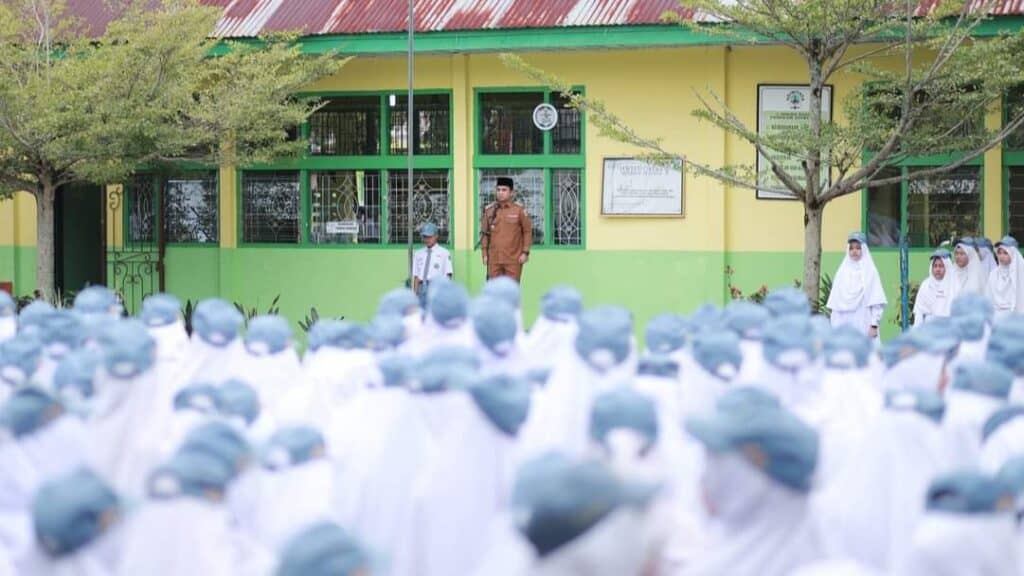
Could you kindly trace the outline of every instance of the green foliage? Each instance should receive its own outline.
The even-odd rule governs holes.
[[[222,8],[201,6],[197,0],[126,0],[108,8],[121,14],[97,37],[85,23],[70,16],[60,0],[11,0],[0,3],[0,159],[0,198],[19,190],[34,194],[39,202],[52,203],[55,189],[78,180],[106,184],[122,182],[139,168],[171,172],[183,161],[239,166],[300,153],[304,143],[288,135],[320,105],[316,100],[300,99],[295,96],[318,79],[337,72],[346,60],[333,54],[314,56],[302,54],[291,35],[267,37],[255,46],[210,38]],[[52,261],[41,257],[37,274],[40,289],[45,293],[52,291]],[[50,253],[53,245],[52,231],[41,229],[38,243],[41,253]],[[211,58],[215,46],[222,55]]]
[[[304,319],[299,321],[299,327],[306,333],[308,333],[314,324],[320,319],[320,315],[316,307],[312,307]],[[345,316],[338,316],[336,320],[344,320]]]
[[[248,325],[249,321],[261,315],[277,315],[280,313],[279,306],[280,295],[276,295],[265,312],[261,312],[258,304],[252,307],[247,307],[240,303],[236,302],[234,304],[235,308],[243,315],[246,327]]]

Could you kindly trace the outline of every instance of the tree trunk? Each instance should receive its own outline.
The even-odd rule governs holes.
[[[36,288],[41,297],[48,300],[52,300],[55,290],[54,284],[55,280],[55,207],[56,187],[48,182],[44,182],[35,194],[37,214],[37,246],[36,269]]]
[[[814,310],[818,312],[818,307],[820,287],[821,257],[821,245],[823,208],[805,205],[805,216],[804,265],[803,288]]]

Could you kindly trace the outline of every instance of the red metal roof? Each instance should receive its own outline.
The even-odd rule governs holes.
[[[417,31],[423,32],[459,30],[641,25],[665,24],[661,16],[668,11],[688,17],[694,16],[680,8],[678,0],[415,0]],[[223,8],[224,12],[214,31],[214,37],[250,37],[269,32],[298,31],[305,35],[382,33],[387,32],[405,32],[407,25],[407,0],[199,0],[204,4]],[[68,11],[82,20],[93,34],[99,34],[114,15],[108,0],[67,0]],[[992,13],[999,15],[1024,15],[1024,0],[1001,0]],[[920,0],[920,12],[929,12],[940,0]],[[973,4],[986,4],[988,0],[968,0]]]

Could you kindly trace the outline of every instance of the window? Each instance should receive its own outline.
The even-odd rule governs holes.
[[[449,96],[445,94],[429,94],[427,95],[414,95],[414,113],[418,120],[418,129],[414,131],[414,155],[450,155],[450,113]],[[397,96],[396,105],[390,108],[389,120],[390,155],[406,155],[408,148],[408,131],[406,126],[408,118],[407,96]]]
[[[412,189],[413,229],[414,235],[424,223],[431,222],[438,226],[438,242],[445,244],[449,238],[449,172],[445,170],[418,170],[413,173],[414,181]],[[393,244],[402,244],[407,242],[408,234],[408,204],[409,192],[407,171],[395,170],[388,173],[388,208],[389,242]]]
[[[868,199],[868,241],[870,247],[895,247],[899,245],[899,239],[901,228],[901,204],[902,192],[900,183],[870,188],[867,191]],[[900,170],[893,168],[882,171],[877,178],[882,179],[900,175]]]
[[[890,247],[898,245],[900,231],[905,232],[910,248],[933,248],[950,239],[979,234],[981,225],[981,166],[965,166],[951,172],[918,179],[905,180],[900,184],[869,189],[867,200],[867,221],[871,244],[882,247]],[[906,177],[920,170],[928,170],[928,167],[889,169],[881,177],[902,174]]]
[[[1024,166],[1012,166],[1008,168],[1007,189],[1007,233],[1019,239],[1024,238]]]
[[[134,243],[151,243],[157,240],[155,234],[157,227],[157,181],[152,174],[135,174],[126,186],[127,214],[127,242]]]
[[[310,231],[310,241],[316,244],[376,244],[380,242],[381,185],[379,171],[332,170],[310,173],[311,214]]]
[[[208,172],[169,179],[166,184],[166,230],[168,242],[187,243],[217,243],[219,239],[219,203],[216,172]]]
[[[331,99],[311,116],[309,122],[309,148],[311,156],[371,156],[380,154],[381,96],[357,96]]]
[[[323,106],[314,113],[300,132],[308,138],[308,153],[299,158],[261,166],[259,170],[245,172],[239,190],[241,241],[252,243],[299,243],[325,247],[406,245],[409,228],[407,210],[410,195],[406,154],[411,144],[415,177],[410,190],[415,213],[411,228],[418,242],[418,228],[428,220],[440,227],[439,242],[450,242],[449,180],[452,167],[451,120],[451,94],[446,91],[425,91],[414,95],[415,128],[410,133],[407,124],[408,96],[386,92],[325,96]]]
[[[299,239],[300,188],[298,171],[259,171],[242,173],[242,241],[253,243],[297,243]]]
[[[583,171],[585,164],[582,133],[583,119],[581,112],[571,106],[570,100],[556,93],[537,90],[514,92],[481,92],[478,97],[479,144],[475,161],[477,172],[477,220],[485,207],[495,200],[496,182],[499,177],[511,177],[515,183],[516,201],[523,205],[532,220],[534,246],[583,246]],[[552,130],[545,132],[533,125],[533,110],[541,103],[551,103],[558,112],[558,122]]]

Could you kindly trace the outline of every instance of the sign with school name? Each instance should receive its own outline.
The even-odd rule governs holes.
[[[675,166],[664,166],[633,158],[605,158],[603,168],[602,215],[650,216],[683,216],[683,159],[678,159]]]
[[[810,91],[808,86],[796,85],[758,85],[758,135],[764,137],[783,137],[789,133],[804,131],[808,128],[810,121],[809,107]],[[786,188],[772,171],[771,164],[765,156],[757,154],[757,199],[795,199],[792,194],[775,192]],[[774,151],[768,151],[768,156],[782,166],[785,172],[802,185],[806,180],[801,158]],[[821,116],[823,124],[830,122],[832,114],[832,88],[826,85],[821,96]],[[824,162],[822,166],[822,182],[828,183],[830,177],[829,166]],[[828,159],[828,152],[824,150],[822,156],[823,161]]]

